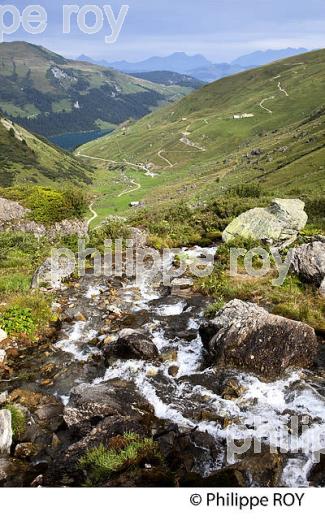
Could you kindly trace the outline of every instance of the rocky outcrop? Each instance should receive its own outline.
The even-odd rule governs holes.
[[[12,443],[12,436],[13,436],[11,420],[11,414],[9,410],[3,409],[0,412],[0,454],[9,454]]]
[[[50,433],[55,432],[63,423],[63,405],[61,401],[55,397],[50,395],[34,392],[21,388],[12,391],[8,397],[8,403],[12,404],[22,411],[26,419],[26,426],[21,438],[17,439],[21,442],[33,442],[45,432]]]
[[[116,380],[112,380],[95,386],[87,384],[82,384],[72,389],[71,395],[69,403],[64,412],[64,419],[68,427],[86,433],[92,429],[95,424],[106,417],[123,417],[138,416],[144,413],[153,413],[150,405],[141,397],[132,383]]]
[[[265,241],[276,246],[284,247],[294,242],[298,234],[306,225],[308,217],[304,210],[305,203],[298,199],[274,199],[269,207],[265,208],[254,208],[242,214],[232,221],[225,230],[223,234],[223,241],[228,242],[238,237],[246,239],[251,239]]]
[[[0,197],[0,228],[4,224],[11,221],[16,221],[24,218],[30,211],[22,206],[18,203],[14,201],[8,200]]]
[[[311,283],[325,290],[325,242],[315,241],[314,242],[306,244],[294,249],[293,253],[292,264],[291,264],[293,272],[297,274],[302,280],[308,283]]]
[[[0,328],[0,343],[6,340],[7,338],[7,334],[4,330]]]
[[[52,226],[46,232],[51,240],[58,236],[66,236],[77,235],[80,239],[86,236],[88,232],[88,225],[86,221],[77,220],[76,218],[72,220],[64,220],[60,222],[56,223]]]
[[[257,305],[237,300],[233,300],[217,313],[216,317],[201,327],[200,333],[206,352],[206,359],[208,363],[228,367],[233,367],[253,372],[267,379],[274,379],[281,376],[287,368],[301,368],[311,366],[318,352],[318,344],[314,330],[308,325],[271,314]]]
[[[67,236],[76,235],[80,238],[85,237],[88,231],[88,225],[86,221],[75,219],[58,222],[49,227],[44,226],[44,225],[28,219],[31,210],[23,207],[17,202],[5,199],[0,197],[0,231],[8,231],[29,233],[33,234],[37,237],[46,236],[51,240],[52,240],[59,236]]]
[[[66,279],[74,272],[75,264],[74,259],[65,256],[61,256],[58,260],[50,258],[47,258],[44,262],[36,271],[33,276],[31,286],[32,289],[43,288],[55,290],[61,288],[61,283]]]
[[[177,473],[177,480],[191,472],[201,471],[204,468],[213,467],[221,451],[221,440],[217,440],[208,433],[196,430],[180,432],[178,426],[174,424],[170,424],[164,431],[158,431],[155,437],[165,461],[169,468],[175,473]]]
[[[132,359],[153,360],[158,358],[159,354],[158,349],[151,339],[146,336],[140,331],[129,329],[124,329],[119,332],[118,339],[105,347],[104,352],[105,358],[109,361],[111,357],[117,357],[123,359]]]
[[[80,239],[87,235],[88,227],[86,221],[81,221],[76,219],[74,220],[65,220],[58,222],[51,226],[47,227],[34,221],[30,220],[13,221],[2,224],[0,222],[0,231],[8,231],[29,233],[33,234],[37,237],[47,236],[49,240],[53,240],[58,237],[77,235]]]

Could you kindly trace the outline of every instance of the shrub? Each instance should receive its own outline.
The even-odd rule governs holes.
[[[49,298],[41,294],[33,294],[31,295],[23,295],[12,298],[10,302],[4,310],[0,314],[0,327],[7,332],[8,335],[17,335],[24,334],[32,338],[45,327],[51,318],[50,302]]]
[[[142,438],[138,435],[133,433],[128,433],[118,437],[119,442],[113,447],[107,448],[102,444],[95,448],[88,450],[78,463],[82,469],[86,470],[89,478],[87,483],[97,484],[109,478],[115,473],[120,472],[134,466],[140,465],[146,462],[153,462],[162,460],[157,443],[150,438]]]
[[[7,404],[5,407],[11,414],[11,419],[13,435],[14,439],[16,440],[23,435],[26,429],[26,420],[25,415],[21,409],[15,405],[11,404]]]
[[[32,313],[31,309],[27,308],[22,308],[18,306],[12,306],[0,314],[0,327],[4,330],[10,335],[22,334],[33,335],[36,329],[36,325],[32,317]]]
[[[3,197],[18,201],[20,203],[31,211],[28,216],[31,220],[48,225],[61,221],[65,219],[80,218],[87,212],[87,201],[84,192],[78,189],[55,190],[51,188],[39,186],[17,186],[1,190],[1,194]]]
[[[262,194],[262,189],[260,185],[252,183],[253,184],[243,184],[230,189],[228,193],[231,195],[237,196],[241,198],[260,198]]]
[[[205,312],[205,317],[209,319],[211,319],[215,317],[216,313],[220,311],[225,305],[225,301],[221,298],[219,298],[213,303],[208,306]]]
[[[131,233],[130,228],[123,218],[116,217],[112,217],[106,220],[101,226],[91,231],[90,232],[88,247],[98,249],[99,251],[103,251],[104,245],[104,241],[109,239],[113,240],[121,239],[125,240],[129,238]]]

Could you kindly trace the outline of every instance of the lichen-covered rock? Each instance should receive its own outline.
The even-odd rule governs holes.
[[[0,343],[6,340],[7,338],[7,334],[4,330],[0,328]]]
[[[72,258],[62,255],[58,259],[52,258],[47,258],[44,262],[36,271],[33,276],[31,286],[32,289],[43,288],[55,290],[61,288],[62,282],[70,276],[74,271],[75,266],[75,262]]]
[[[216,317],[201,327],[200,334],[207,353],[206,357],[207,363],[228,367],[232,367],[253,372],[267,379],[274,379],[281,376],[287,368],[302,368],[311,366],[318,352],[318,343],[314,330],[308,325],[271,314],[257,305],[239,300],[233,300],[217,313]]]
[[[9,454],[12,443],[13,432],[12,431],[11,415],[10,411],[6,409],[2,409],[0,412],[0,454]]]
[[[265,208],[254,208],[240,215],[230,223],[223,233],[223,241],[228,242],[238,237],[257,240],[264,240],[279,246],[286,246],[294,242],[298,234],[306,225],[308,217],[304,210],[305,203],[298,199],[274,199],[269,207]]]
[[[33,234],[37,237],[46,236],[51,240],[55,239],[58,236],[67,236],[76,235],[81,238],[86,236],[88,231],[88,226],[87,222],[83,220],[73,219],[70,220],[66,219],[56,223],[49,227],[28,219],[29,214],[31,210],[23,207],[17,202],[5,199],[0,197],[0,231],[8,231],[29,233]]]
[[[320,288],[325,282],[325,242],[315,241],[314,242],[306,244],[294,249],[292,261],[292,270],[304,281],[313,284]]]
[[[50,239],[52,239],[58,236],[66,236],[77,235],[80,239],[86,236],[88,232],[88,225],[86,221],[76,219],[68,220],[66,219],[51,226],[48,232]]]
[[[8,200],[0,197],[0,225],[7,222],[24,218],[29,211],[18,203],[14,201]]]

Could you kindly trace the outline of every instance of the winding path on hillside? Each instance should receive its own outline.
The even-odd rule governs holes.
[[[279,80],[278,84],[278,88],[280,91],[281,92],[285,94],[285,96],[289,97],[289,95],[287,91],[281,86],[281,82]]]
[[[89,158],[87,159],[97,160],[114,164],[119,164],[119,163],[113,160],[110,160],[99,157],[86,155],[79,152],[78,153],[77,151],[76,156],[80,157]]]
[[[274,100],[275,98],[275,96],[270,96],[272,97],[264,98],[259,104],[259,106],[264,110],[271,114],[273,114],[273,111],[266,107],[264,105],[265,102],[270,100]]]
[[[142,187],[140,183],[138,183],[135,181],[131,179],[129,179],[129,182],[135,187],[127,190],[122,191],[119,195],[116,196],[119,198],[125,195],[129,194],[138,190]]]
[[[170,168],[174,167],[175,165],[172,164],[167,158],[162,155],[162,153],[166,153],[165,152],[164,150],[161,150],[157,153],[158,157],[159,157],[168,164]]]
[[[264,110],[271,114],[273,113],[273,111],[266,107],[264,105],[265,102],[270,100],[274,100],[276,96],[270,96],[272,97],[264,98],[259,104],[259,106]],[[277,87],[280,92],[281,93],[282,93],[287,97],[289,97],[289,94],[285,88],[281,85],[281,81],[278,81]],[[271,78],[271,81],[277,80],[281,79],[282,76],[283,75],[279,74]],[[300,63],[293,64],[296,65],[306,65],[302,62],[298,62]]]
[[[141,189],[142,185],[138,183],[132,179],[126,177],[127,181],[131,183],[134,187],[130,189],[126,190],[124,190],[119,194],[116,196],[119,198],[125,195]],[[80,152],[79,151],[76,155],[80,157],[84,157],[90,159],[102,161],[115,164],[121,164],[117,162],[117,161],[105,159],[99,157],[86,155],[84,154],[80,154]],[[93,213],[93,217],[88,221],[88,225],[99,216],[98,215],[93,209],[93,206],[94,202],[89,206],[89,210]],[[135,165],[135,164],[125,161],[123,162],[132,166],[139,167],[139,165]],[[146,169],[148,172],[147,168],[143,167],[142,169]]]
[[[89,206],[89,210],[92,214],[92,216],[87,222],[87,226],[89,229],[90,224],[96,219],[98,218],[98,214],[97,213],[93,208],[94,202],[92,202]]]

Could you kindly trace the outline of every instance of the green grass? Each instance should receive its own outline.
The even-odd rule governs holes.
[[[157,444],[150,438],[142,438],[138,435],[133,433],[126,433],[121,437],[115,438],[117,447],[107,448],[102,444],[95,448],[88,450],[79,462],[80,467],[87,472],[89,485],[97,485],[107,480],[115,474],[131,467],[135,467],[148,462],[161,462],[161,455]]]
[[[15,132],[6,128],[0,121],[0,187],[7,187],[16,184],[39,184],[52,186],[73,185],[79,184],[83,185],[91,183],[91,172],[73,156],[49,143],[44,139],[32,134],[18,125],[14,125]],[[0,113],[0,120],[2,117]]]
[[[7,270],[0,269],[0,295],[3,297],[10,294],[21,293],[27,293],[30,289],[31,279],[31,275],[20,273],[15,272],[11,272]]]
[[[298,60],[305,62],[305,66],[296,66],[297,59],[288,59],[209,84],[174,104],[163,108],[137,122],[128,124],[126,129],[117,129],[114,133],[82,146],[77,153],[118,161],[120,168],[106,174],[103,170],[104,163],[94,160],[89,161],[93,166],[102,168],[95,174],[94,189],[99,197],[96,207],[101,218],[107,214],[115,212],[128,212],[128,205],[131,200],[142,200],[151,211],[172,201],[176,203],[181,199],[191,202],[223,196],[228,189],[242,184],[253,183],[260,186],[271,195],[291,197],[301,193],[305,199],[324,196],[325,188],[324,162],[325,158],[325,113],[323,104],[325,81],[324,49],[303,55]],[[153,178],[147,177],[140,171],[133,171],[121,166],[124,160],[135,163],[152,163],[151,171],[158,173],[158,177]],[[123,173],[142,185],[140,189],[117,200],[115,196],[123,190]],[[179,142],[184,131],[190,132],[189,139],[207,150],[203,152]],[[265,103],[274,113],[268,113],[259,106],[262,99],[273,95],[275,99]],[[254,113],[254,118],[234,120],[233,115],[245,112]],[[158,154],[163,149],[163,154],[174,166],[169,166]],[[288,98],[277,87],[278,81],[288,92]],[[258,156],[250,153],[257,149],[262,150]],[[273,80],[277,75],[281,75],[281,80]]]
[[[24,433],[26,429],[26,419],[25,415],[21,409],[15,405],[11,404],[7,404],[5,407],[11,414],[12,428],[14,440],[18,440]]]
[[[231,276],[229,271],[230,251],[231,247],[244,247],[248,250],[255,244],[236,241],[219,246],[212,276],[196,279],[196,288],[203,293],[212,297],[215,301],[208,309],[209,316],[216,312],[226,303],[236,298],[246,301],[251,301],[266,308],[271,312],[298,321],[303,321],[321,333],[325,333],[325,301],[318,293],[316,288],[311,285],[302,283],[295,275],[288,274],[282,286],[274,286],[271,281],[278,278],[278,272],[274,269],[264,277],[256,277],[248,276],[242,265],[238,265],[238,272],[237,276]]]
[[[10,336],[16,337],[22,335],[26,336],[31,339],[35,339],[46,327],[52,316],[50,306],[51,302],[50,298],[41,293],[23,294],[19,294],[9,296],[5,305],[1,307],[0,314],[0,326]]]

